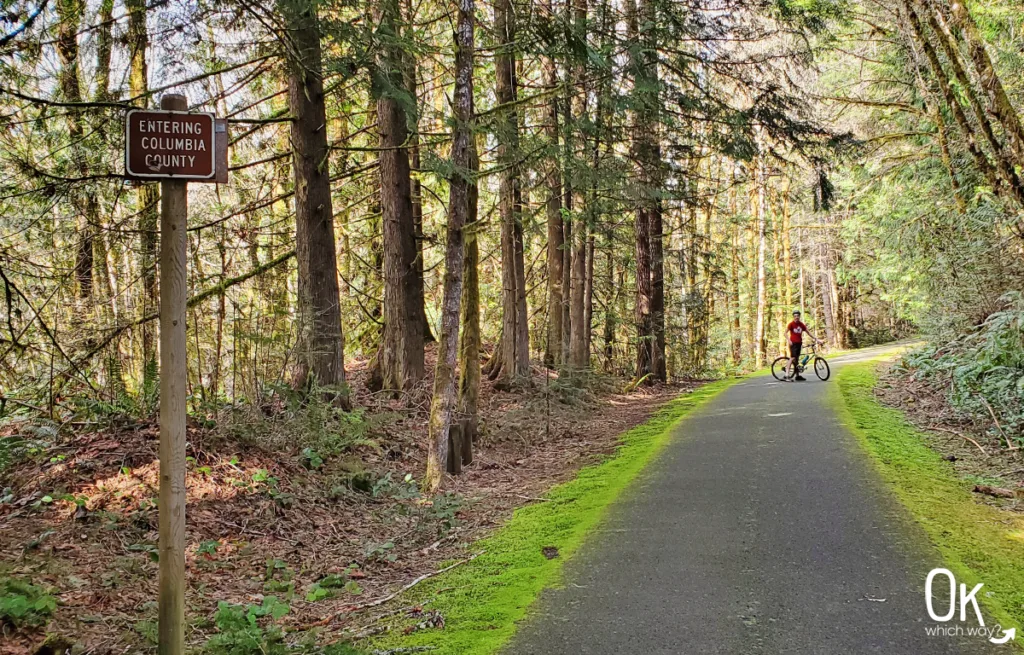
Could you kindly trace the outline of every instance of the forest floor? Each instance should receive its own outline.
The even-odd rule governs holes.
[[[1024,514],[1024,452],[1006,447],[999,428],[993,425],[980,425],[958,416],[949,405],[943,389],[937,389],[915,378],[913,372],[889,363],[881,366],[875,392],[876,398],[884,405],[900,410],[909,422],[918,428],[927,446],[941,455],[945,461],[950,462],[957,477],[973,486],[976,500],[1019,514]]]
[[[400,400],[365,391],[365,362],[350,374],[357,412],[341,415],[328,406],[296,407],[279,398],[254,408],[226,410],[190,421],[188,453],[187,608],[189,642],[198,648],[231,624],[244,632],[249,618],[271,612],[285,631],[328,643],[357,635],[377,616],[394,610],[383,600],[446,563],[466,558],[468,545],[507,521],[515,508],[536,501],[547,489],[614,451],[620,434],[648,419],[662,404],[701,383],[683,383],[622,393],[623,382],[595,377],[583,391],[537,369],[531,387],[497,392],[485,380],[480,406],[481,438],[474,463],[435,497],[420,491],[415,481],[425,468],[425,437],[431,375]],[[60,426],[41,421],[7,425],[2,437],[20,436],[22,457],[0,473],[0,649],[6,655],[66,651],[97,655],[155,650],[157,598],[157,423],[123,419]],[[21,615],[20,628],[2,621],[5,612]],[[424,613],[425,629],[444,619]],[[237,607],[217,611],[222,602]]]

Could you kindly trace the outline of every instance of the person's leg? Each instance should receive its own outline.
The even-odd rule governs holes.
[[[789,343],[790,355],[790,359],[787,374],[787,379],[793,379],[798,373],[799,344]]]
[[[794,379],[799,380],[805,379],[800,375],[799,362],[802,347],[802,343],[791,344],[791,350],[794,374]]]

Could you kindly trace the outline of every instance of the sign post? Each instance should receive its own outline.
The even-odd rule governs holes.
[[[185,616],[186,411],[187,377],[186,356],[187,262],[187,185],[189,180],[210,183],[227,183],[227,122],[207,113],[189,112],[185,95],[169,94],[162,97],[160,110],[130,110],[125,121],[125,174],[130,179],[161,181],[160,257],[159,262],[160,294],[159,532],[159,655],[185,655]]]
[[[171,178],[161,181],[160,322],[159,515],[159,655],[182,655],[185,651],[184,625],[185,555],[185,520],[186,498],[185,477],[186,455],[186,311],[187,293],[186,262],[187,180]],[[187,111],[187,101],[184,95],[164,95],[161,101],[161,110]],[[159,154],[150,153],[140,159],[152,163]],[[126,163],[131,164],[133,152],[130,145]],[[213,176],[213,155],[211,151],[209,177]],[[164,155],[169,163],[173,157],[189,157],[189,155]],[[212,145],[213,125],[210,121],[210,140]]]
[[[185,339],[185,311],[188,303],[185,267],[187,258],[188,180],[200,182],[227,182],[227,121],[217,121],[212,114],[188,113],[188,102],[183,95],[168,94],[161,98],[159,111],[131,110],[125,120],[125,177],[139,180],[160,180],[160,567],[160,655],[185,655],[185,405],[187,378]]]

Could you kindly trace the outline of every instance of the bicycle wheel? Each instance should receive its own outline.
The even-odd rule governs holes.
[[[827,381],[830,376],[830,369],[826,359],[816,356],[814,364],[814,371],[818,378],[823,381]]]
[[[771,370],[774,378],[779,381],[784,381],[787,377],[788,374],[787,367],[790,362],[790,358],[785,356],[780,356],[772,362]]]

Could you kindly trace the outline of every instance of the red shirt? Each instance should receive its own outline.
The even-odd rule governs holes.
[[[790,335],[790,342],[795,344],[802,343],[802,336],[803,332],[807,331],[807,326],[799,320],[793,320],[788,324],[787,329]]]

